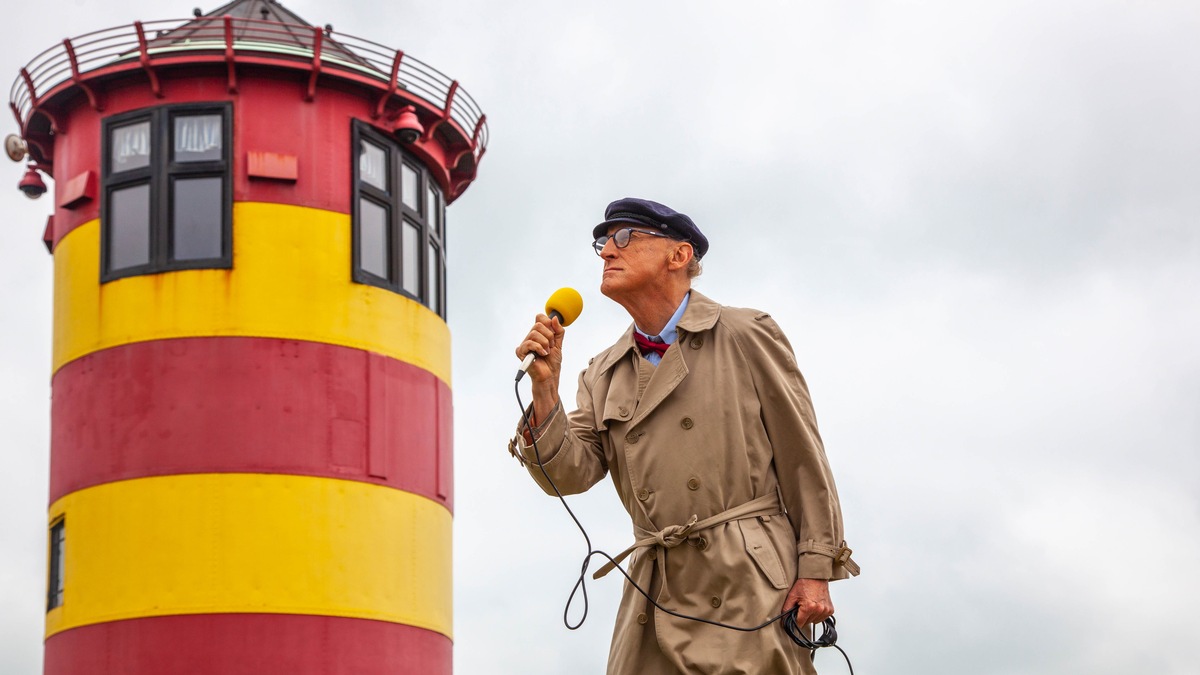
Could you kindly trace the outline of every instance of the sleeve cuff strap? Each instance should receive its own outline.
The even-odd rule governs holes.
[[[508,446],[509,453],[523,466],[534,457],[528,455],[532,445],[525,441],[525,434],[528,428],[523,417],[519,422],[516,435],[509,441]],[[557,418],[561,410],[562,405],[561,400],[555,404],[545,419],[539,424],[533,428],[531,436],[534,440],[540,440],[546,431]],[[532,404],[527,409],[526,414],[532,416]]]
[[[860,567],[851,558],[852,550],[846,544],[844,540],[836,547],[810,540],[798,544],[797,549],[799,555],[815,554],[831,558],[836,577],[841,577],[836,573],[840,567],[851,576],[856,576],[860,574]]]

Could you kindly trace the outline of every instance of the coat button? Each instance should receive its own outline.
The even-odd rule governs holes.
[[[637,617],[638,624],[645,625],[648,621],[648,617],[646,613],[639,613]]]
[[[631,431],[626,435],[625,440],[627,444],[636,444],[639,438],[639,434],[635,432]]]
[[[650,494],[650,490],[643,488],[638,490],[636,494],[637,498],[641,501],[646,501]]]
[[[657,557],[657,548],[651,547],[647,554],[647,558],[654,561]]]
[[[700,537],[697,542],[697,548],[702,551],[706,550],[708,547],[708,542],[706,538]]]
[[[629,411],[626,407],[622,406],[618,410],[619,416],[622,418],[627,418],[629,415]]]
[[[681,421],[681,425],[683,429],[692,429],[694,425],[693,420],[689,417],[684,417]]]
[[[694,336],[689,343],[691,348],[695,349],[699,349],[703,346],[704,340],[702,336]]]
[[[698,478],[692,477],[687,482],[687,486],[689,489],[694,491],[699,489],[701,483]]]
[[[721,598],[717,597],[718,596],[713,596],[710,601],[711,606],[718,609],[722,603]]]

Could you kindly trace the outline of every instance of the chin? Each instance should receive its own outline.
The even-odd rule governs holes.
[[[619,301],[619,298],[622,294],[622,290],[621,285],[614,279],[603,279],[600,285],[600,292],[605,296],[615,301]]]

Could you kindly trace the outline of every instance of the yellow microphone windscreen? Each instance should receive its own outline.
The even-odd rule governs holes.
[[[557,312],[561,317],[560,321],[563,326],[568,326],[576,320],[582,311],[583,301],[579,292],[572,288],[564,287],[554,292],[547,301],[545,308],[547,315]]]

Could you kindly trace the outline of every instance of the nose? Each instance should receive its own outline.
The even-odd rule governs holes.
[[[601,258],[609,259],[617,257],[617,253],[618,249],[615,243],[615,238],[610,237],[605,243],[600,252]]]

